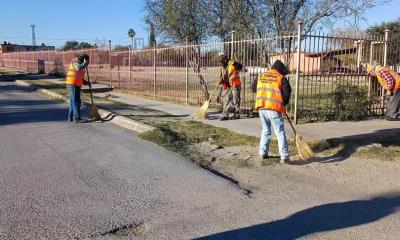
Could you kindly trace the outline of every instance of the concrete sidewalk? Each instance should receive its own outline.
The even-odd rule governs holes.
[[[296,126],[298,133],[309,139],[316,140],[336,140],[338,139],[351,141],[360,139],[371,138],[376,138],[377,141],[382,137],[390,137],[400,134],[400,122],[381,120],[383,119],[374,119],[370,120],[353,122],[338,122],[334,121],[330,122],[318,123],[300,124]],[[183,117],[188,117],[199,108],[195,106],[190,106],[150,100],[138,97],[115,91],[116,92],[112,92],[112,100],[120,102],[145,108],[163,111],[172,115]],[[211,113],[210,116],[211,120],[204,120],[205,123],[219,127],[227,128],[238,133],[259,137],[261,130],[261,126],[259,118],[243,118],[239,120],[218,121],[219,114],[215,113]],[[293,133],[287,123],[286,130],[289,136],[293,136]],[[100,97],[105,95],[103,94],[95,94]]]

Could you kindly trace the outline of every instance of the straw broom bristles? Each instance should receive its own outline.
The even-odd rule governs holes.
[[[208,110],[210,102],[210,98],[209,100],[205,101],[203,105],[197,110],[196,111],[194,115],[195,118],[202,119],[206,119],[208,116],[207,110]]]
[[[297,133],[290,119],[286,113],[285,114],[290,125],[295,135],[295,140],[296,146],[299,156],[301,160],[307,160],[314,157],[315,155],[315,154],[311,148],[302,136],[297,134]]]
[[[219,83],[219,81],[217,85],[214,89],[209,97],[203,104],[200,108],[196,110],[196,111],[192,116],[192,118],[203,119],[201,120],[207,119],[208,115],[207,111],[209,107],[211,99],[214,95],[218,87],[220,87]],[[223,73],[219,80],[220,81],[221,81],[226,73],[227,73],[227,66],[224,70],[224,75]]]
[[[97,108],[94,104],[94,102],[91,106],[91,109],[89,113],[89,119],[92,119],[97,121],[102,120],[102,119],[99,113]]]
[[[312,158],[316,155],[315,154],[313,151],[302,136],[298,135],[297,134],[295,138],[296,146],[299,156],[301,160],[307,160]]]

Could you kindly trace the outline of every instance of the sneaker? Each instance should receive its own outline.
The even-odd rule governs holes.
[[[73,121],[76,123],[87,123],[88,121],[87,120],[77,119]]]
[[[229,117],[225,116],[222,116],[222,118],[221,116],[219,120],[222,121],[229,120]]]
[[[268,155],[259,155],[258,158],[262,160],[268,159]]]
[[[285,164],[289,162],[290,162],[290,158],[288,157],[284,158],[283,157],[280,161],[281,164]]]

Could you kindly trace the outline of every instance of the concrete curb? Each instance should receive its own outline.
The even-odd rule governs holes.
[[[49,90],[40,88],[29,83],[25,81],[21,80],[16,80],[15,82],[17,85],[24,86],[34,87],[38,92],[51,96],[51,97],[60,99],[64,101],[68,101],[68,98],[60,94],[53,92]]]
[[[129,130],[136,132],[140,134],[145,132],[154,130],[156,128],[145,124],[114,113],[103,109],[98,108],[99,113],[104,120],[112,122],[114,124]],[[33,85],[23,80],[17,80],[14,82],[18,85],[36,88],[34,89],[39,92],[47,95],[53,98],[59,99],[68,102],[68,98],[60,94],[53,92],[50,90],[44,89]],[[83,105],[89,108],[90,110],[91,104],[84,102],[83,101]]]

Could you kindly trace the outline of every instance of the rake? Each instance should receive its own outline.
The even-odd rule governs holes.
[[[296,146],[299,156],[301,160],[307,160],[314,157],[315,155],[315,154],[311,148],[302,136],[297,134],[297,133],[290,119],[286,113],[285,114],[285,115],[293,131],[295,136],[295,140]]]
[[[101,121],[102,119],[95,104],[94,103],[92,89],[91,84],[89,84],[89,91],[91,99],[91,108],[89,114],[89,119],[97,121]],[[87,75],[89,83],[90,83],[89,69],[85,69],[87,70]]]
[[[197,109],[193,116],[195,118],[202,119],[206,119],[208,116],[207,110],[208,110],[210,104],[211,98],[215,95],[217,88],[218,90],[219,85],[219,83],[213,90],[210,96],[209,97],[198,110]],[[224,70],[224,74],[221,75],[220,82],[223,77],[224,77],[226,73],[228,68],[226,67]]]

